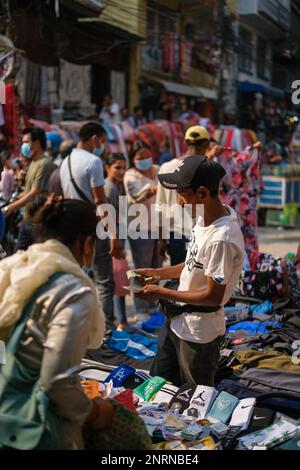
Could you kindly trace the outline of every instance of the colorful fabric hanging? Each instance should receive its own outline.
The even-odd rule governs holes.
[[[237,212],[247,251],[258,250],[257,227],[257,200],[258,192],[262,185],[262,181],[260,171],[259,154],[257,149],[250,149],[246,151],[238,152],[235,157],[231,152],[224,152],[219,158],[219,163],[226,169],[226,175],[222,182],[221,191],[221,197],[224,202],[232,207]],[[227,131],[226,142],[228,144],[233,133]]]

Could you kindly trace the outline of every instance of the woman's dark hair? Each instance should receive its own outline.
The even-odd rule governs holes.
[[[109,167],[111,166],[118,161],[125,161],[126,163],[126,159],[125,156],[121,153],[113,153],[108,157],[107,164]]]
[[[41,243],[50,239],[55,239],[60,241],[68,247],[71,248],[78,239],[82,243],[86,237],[91,236],[96,237],[96,228],[99,221],[94,207],[90,202],[80,200],[66,199],[67,200],[47,202],[37,212],[31,220],[35,228],[36,239]]]
[[[134,165],[133,161],[136,155],[140,150],[145,149],[151,150],[150,146],[145,142],[143,141],[138,141],[133,144],[132,149],[130,156],[130,167],[133,167]]]
[[[38,211],[39,210],[43,207],[47,200],[47,196],[45,195],[39,194],[32,199],[32,201],[27,204],[27,210],[29,218],[32,219]]]

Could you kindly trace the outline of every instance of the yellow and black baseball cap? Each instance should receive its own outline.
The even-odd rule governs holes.
[[[193,126],[188,129],[187,130],[185,134],[185,141],[187,141],[193,143],[201,143],[200,141],[206,140],[210,140],[210,137],[208,132],[206,128],[202,126]]]

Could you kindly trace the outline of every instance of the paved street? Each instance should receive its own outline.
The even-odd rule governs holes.
[[[280,230],[276,227],[259,227],[259,250],[262,252],[270,253],[277,256],[284,256],[289,252],[296,253],[298,245],[300,242],[300,229],[292,229]]]

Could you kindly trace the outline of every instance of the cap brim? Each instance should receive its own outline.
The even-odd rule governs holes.
[[[173,172],[175,173],[159,174],[157,176],[159,181],[161,185],[167,189],[174,190],[178,189],[182,189],[190,186],[188,185],[190,184],[185,184],[181,181],[180,180],[180,176],[179,172]]]

